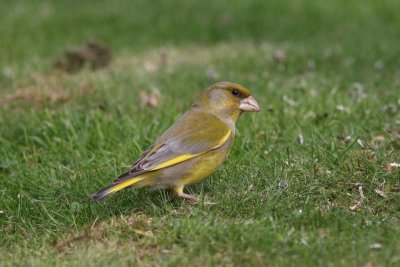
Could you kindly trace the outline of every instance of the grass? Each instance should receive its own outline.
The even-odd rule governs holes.
[[[273,266],[394,266],[400,263],[400,169],[386,170],[387,163],[400,162],[400,69],[399,54],[400,23],[396,1],[324,1],[248,2],[163,1],[155,5],[148,1],[120,2],[13,1],[4,3],[0,16],[0,71],[0,266],[82,266],[128,265],[153,266],[193,265],[198,266],[232,265]],[[88,201],[87,197],[123,171],[166,129],[189,107],[201,90],[219,79],[237,82],[250,88],[263,109],[259,114],[243,114],[237,125],[238,132],[231,154],[221,169],[202,183],[189,187],[188,191],[218,203],[212,206],[191,205],[181,200],[171,200],[163,190],[124,190],[101,204]],[[51,61],[67,47],[77,46],[91,39],[101,40],[110,45],[115,54],[111,66],[94,72],[87,68],[73,75],[52,69]],[[158,90],[161,103],[155,108],[144,106],[138,96],[139,90]],[[349,209],[360,199],[359,184],[366,198],[353,210]],[[302,146],[295,141],[300,134],[305,138]],[[284,51],[284,56],[279,58],[277,51]]]

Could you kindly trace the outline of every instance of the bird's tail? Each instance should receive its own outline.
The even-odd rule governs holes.
[[[112,183],[106,186],[91,196],[92,200],[98,201],[102,200],[107,197],[111,194],[116,192],[122,189],[140,182],[141,181],[146,178],[143,176],[138,176],[140,177],[135,177],[121,181],[116,183]]]

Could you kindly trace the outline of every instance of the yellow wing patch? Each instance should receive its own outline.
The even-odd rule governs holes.
[[[213,147],[209,150],[205,151],[195,154],[183,154],[176,157],[161,164],[150,169],[148,170],[151,171],[158,170],[164,168],[174,165],[192,158],[196,157],[205,153],[211,150],[221,147],[228,139],[231,133],[231,130],[228,130],[224,137]]]
[[[150,169],[151,171],[156,170],[157,170],[174,165],[181,162],[185,161],[198,155],[200,154],[182,154],[182,155],[176,157]],[[201,154],[203,153],[199,153]]]
[[[146,177],[140,177],[139,175],[139,177],[126,180],[126,181],[119,183],[109,189],[108,190],[108,194],[116,192],[124,188],[134,184],[138,182],[139,182],[145,178]]]
[[[228,131],[218,144],[212,148],[215,149],[221,147],[227,140],[229,137],[231,133],[231,130],[228,130]]]

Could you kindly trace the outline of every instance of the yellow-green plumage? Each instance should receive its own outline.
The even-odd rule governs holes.
[[[129,186],[141,187],[148,186],[155,187],[172,188],[177,196],[193,199],[195,198],[183,193],[183,187],[201,180],[210,175],[219,168],[228,155],[231,148],[235,133],[235,123],[240,114],[244,111],[259,111],[258,103],[250,96],[250,92],[242,86],[227,82],[221,82],[210,87],[202,93],[194,105],[172,126],[135,162],[130,170],[119,177],[111,184],[105,187],[91,197],[95,200],[100,200],[111,194]]]

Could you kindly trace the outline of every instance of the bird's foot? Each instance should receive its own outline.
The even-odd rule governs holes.
[[[196,196],[184,193],[182,193],[177,195],[176,196],[176,197],[186,199],[191,201],[195,203],[198,203],[199,202],[199,198]]]
[[[181,186],[173,188],[172,192],[173,196],[178,197],[176,198],[181,198],[189,200],[193,204],[198,204],[200,201],[200,199],[196,196],[184,193],[183,190],[183,186]],[[204,201],[204,205],[214,205],[215,203],[207,201]]]

